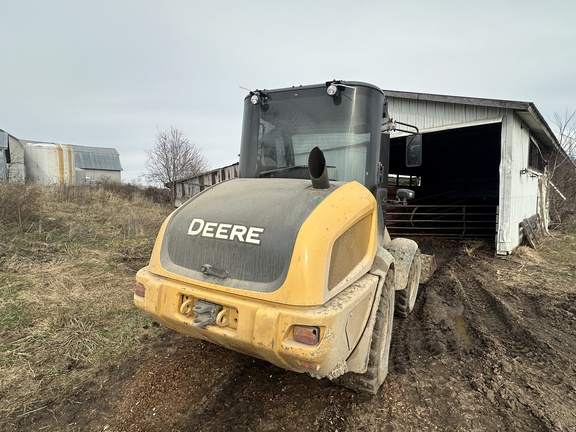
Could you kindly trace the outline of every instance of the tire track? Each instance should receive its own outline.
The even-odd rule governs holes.
[[[488,277],[487,266],[483,262],[475,274],[471,275],[464,268],[468,263],[467,258],[452,268],[453,278],[457,282],[456,289],[463,301],[467,332],[475,342],[477,355],[482,356],[485,368],[492,371],[474,377],[471,381],[473,387],[484,393],[489,401],[494,404],[503,417],[517,421],[522,420],[528,428],[536,426],[546,429],[561,430],[561,424],[556,420],[558,413],[550,410],[544,401],[548,395],[555,393],[550,384],[558,381],[557,371],[562,370],[565,365],[558,364],[558,354],[537,330],[539,325],[533,321],[527,321],[509,304],[503,300],[503,295],[495,295],[497,282]],[[460,280],[457,274],[468,275]]]

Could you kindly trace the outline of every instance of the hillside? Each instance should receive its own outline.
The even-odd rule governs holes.
[[[138,312],[132,305],[133,274],[147,262],[158,228],[170,210],[138,190],[106,187],[67,189],[0,185],[0,425],[2,430],[100,431],[285,430],[333,431],[476,430],[576,430],[576,228],[546,237],[537,251],[522,246],[510,257],[495,258],[491,245],[480,242],[424,242],[422,248],[438,254],[441,266],[428,285],[422,288],[415,311],[406,319],[395,319],[389,377],[376,397],[361,395],[328,382],[281,370],[267,363],[179,335]]]

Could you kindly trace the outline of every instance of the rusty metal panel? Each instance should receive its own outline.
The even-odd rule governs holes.
[[[184,185],[180,188],[177,188],[178,199],[182,201],[192,197],[197,194],[203,191],[207,188],[215,185],[221,182],[238,177],[238,163],[220,168],[215,169],[198,175],[198,176],[184,180],[178,183]]]

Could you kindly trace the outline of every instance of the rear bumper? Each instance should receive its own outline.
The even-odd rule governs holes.
[[[186,335],[218,344],[226,348],[266,360],[277,366],[298,372],[308,372],[321,377],[338,375],[346,370],[345,363],[358,343],[369,320],[378,286],[378,276],[366,274],[324,305],[311,307],[286,306],[270,303],[244,296],[215,291],[191,284],[185,284],[154,275],[146,267],[138,272],[136,279],[145,286],[145,297],[134,295],[134,304],[144,312],[151,315],[164,324]],[[194,318],[184,303],[192,304],[199,299],[220,305],[228,318],[219,323],[202,328],[191,325]],[[316,345],[308,345],[293,340],[293,325],[314,326],[320,328],[320,339]]]

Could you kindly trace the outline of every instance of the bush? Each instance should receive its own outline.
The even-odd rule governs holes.
[[[4,225],[16,225],[19,227],[39,222],[41,218],[41,211],[40,207],[41,201],[41,186],[21,183],[0,183],[0,223]]]
[[[557,189],[549,188],[549,197],[551,225],[556,228],[568,226],[576,221],[576,167],[573,161],[561,154],[556,154],[551,161],[551,182]]]

